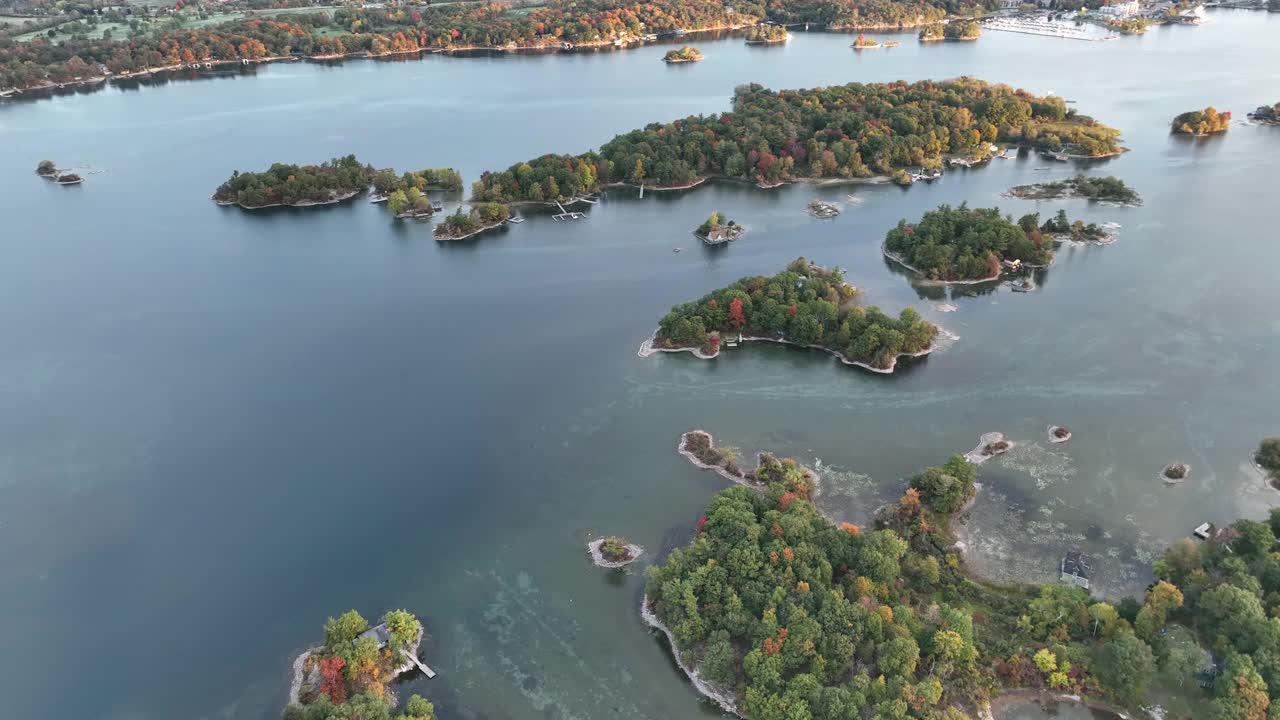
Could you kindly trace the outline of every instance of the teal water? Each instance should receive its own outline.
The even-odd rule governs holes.
[[[1280,323],[1272,181],[1280,167],[1280,129],[1237,125],[1224,137],[1189,143],[1167,134],[1172,115],[1210,103],[1237,114],[1280,98],[1280,16],[1216,11],[1202,28],[1161,28],[1144,37],[1097,44],[989,32],[978,42],[852,53],[849,35],[799,34],[784,48],[750,48],[733,39],[700,42],[706,61],[672,68],[658,62],[666,46],[600,54],[267,66],[248,74],[0,105],[0,251],[0,614],[7,618],[0,688],[14,717],[139,719],[276,717],[294,653],[318,637],[325,617],[353,606],[370,615],[405,606],[427,622],[425,658],[441,675],[410,683],[454,718],[687,718],[713,716],[637,618],[643,574],[607,575],[590,566],[581,547],[594,532],[624,533],[649,549],[641,566],[683,542],[718,481],[673,453],[679,432],[701,426],[727,445],[791,454],[826,467],[828,510],[857,520],[902,490],[903,478],[999,429],[1022,447],[982,467],[983,493],[965,531],[973,566],[992,576],[1051,580],[1064,546],[1092,553],[1100,591],[1112,594],[1140,590],[1158,550],[1200,522],[1262,515],[1279,499],[1247,466],[1259,437],[1275,433]],[[734,85],[754,81],[776,88],[967,75],[1060,94],[1124,133],[1129,153],[1090,170],[1121,176],[1146,198],[1140,209],[1000,199],[1006,188],[1078,170],[1025,157],[911,188],[716,185],[669,197],[613,192],[581,223],[538,217],[473,243],[436,245],[427,225],[397,224],[363,200],[330,209],[252,214],[212,205],[207,196],[230,171],[353,153],[380,167],[456,166],[467,178],[545,152],[581,151],[642,123],[725,109]],[[945,350],[888,379],[844,368],[823,354],[752,346],[707,363],[685,356],[635,356],[665,309],[747,274],[772,273],[799,255],[842,268],[886,310],[913,304],[961,338]],[[1119,222],[1120,242],[1106,248],[1065,248],[1035,293],[915,290],[878,255],[889,226],[946,201]],[[722,210],[752,228],[740,242],[710,253],[688,234],[711,210]],[[54,188],[31,172],[42,158],[98,170],[81,188]],[[1174,459],[1193,465],[1189,481],[1167,488],[1154,475]],[[839,219],[818,222],[802,212],[814,196],[843,205]],[[1049,446],[1043,432],[1050,422],[1072,426],[1071,443]]]

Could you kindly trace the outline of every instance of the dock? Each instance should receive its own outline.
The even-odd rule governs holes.
[[[574,212],[567,211],[565,207],[558,201],[556,201],[556,205],[560,209],[560,213],[552,216],[554,220],[558,221],[563,220],[573,220],[582,219],[586,217],[584,213],[574,211]]]
[[[429,667],[420,661],[415,654],[402,650],[401,649],[401,654],[422,672],[427,678],[432,679],[435,677],[436,673]]]
[[[998,18],[982,23],[982,29],[1078,40],[1093,41],[1107,37],[1099,38],[1091,37],[1085,29],[1046,21],[1032,21],[1009,18]]]

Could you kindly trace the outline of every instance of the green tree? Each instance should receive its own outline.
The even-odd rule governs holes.
[[[417,618],[412,614],[404,610],[392,610],[383,615],[382,622],[386,624],[393,645],[397,648],[410,647],[422,627]]]
[[[1142,698],[1155,668],[1154,657],[1150,647],[1130,631],[1120,630],[1113,639],[1105,643],[1101,655],[1097,677],[1104,686],[1124,702],[1132,703]]]
[[[354,609],[346,612],[337,618],[329,618],[324,628],[325,638],[325,649],[332,653],[352,642],[369,627],[367,621]]]

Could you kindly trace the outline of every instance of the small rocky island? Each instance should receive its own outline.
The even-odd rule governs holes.
[[[1049,265],[1053,259],[1053,240],[1038,227],[1039,214],[1024,215],[1015,225],[1011,217],[1002,216],[997,208],[970,208],[963,204],[958,207],[943,205],[924,214],[919,222],[909,224],[905,219],[888,233],[882,249],[885,257],[913,272],[923,281],[944,284],[982,283],[999,279],[1004,268],[1041,267]]]
[[[663,58],[664,62],[670,64],[689,63],[701,61],[705,57],[697,48],[686,46],[679,49],[668,51]]]
[[[933,351],[940,328],[923,319],[912,307],[904,308],[896,319],[874,307],[857,304],[858,290],[846,282],[840,270],[823,268],[801,257],[773,277],[758,276],[744,278],[697,301],[676,306],[661,321],[653,337],[641,346],[640,356],[661,352],[689,352],[702,359],[716,358],[724,346],[733,347],[743,342],[758,341],[774,342],[829,352],[846,364],[885,374],[894,372],[900,358],[924,356]]]
[[[1229,129],[1232,116],[1231,111],[1218,112],[1212,105],[1202,110],[1183,113],[1174,118],[1171,124],[1172,132],[1176,134],[1184,134],[1199,137],[1225,132]]]
[[[980,464],[994,457],[1005,454],[1015,447],[1015,443],[1008,441],[1001,432],[990,432],[982,435],[977,446],[964,455],[965,460],[975,465]]]
[[[1161,473],[1161,477],[1165,482],[1171,484],[1178,483],[1189,477],[1191,470],[1189,465],[1180,462],[1168,464],[1164,467]]]
[[[1249,118],[1257,122],[1274,125],[1280,124],[1280,102],[1270,106],[1265,105],[1259,107],[1254,111],[1248,114]]]
[[[213,199],[218,205],[238,205],[246,210],[281,206],[306,207],[335,204],[352,198],[367,190],[375,174],[373,167],[361,164],[353,154],[317,165],[300,166],[277,163],[264,172],[236,172],[214,192]]]
[[[727,218],[719,212],[713,212],[705,222],[694,231],[695,236],[708,245],[719,245],[736,240],[745,234],[746,228]]]
[[[349,705],[376,711],[379,717],[388,717],[397,700],[388,687],[396,678],[417,669],[434,678],[434,673],[416,657],[425,629],[415,616],[403,610],[390,611],[383,615],[379,624],[373,627],[354,609],[336,618],[330,618],[324,627],[324,644],[305,651],[293,662],[293,676],[288,703],[283,715],[284,720],[303,720],[315,717],[371,717],[363,713],[354,715],[338,708]],[[434,720],[435,714],[433,704],[414,694],[394,717],[406,720]]]
[[[806,207],[806,212],[814,217],[822,219],[829,219],[838,216],[841,212],[840,208],[833,204],[816,199],[808,203]]]
[[[493,202],[474,203],[469,213],[464,213],[461,207],[434,228],[434,238],[439,241],[461,240],[501,226],[511,217],[510,209],[504,204]]]
[[[856,50],[875,49],[882,47],[881,43],[860,33],[851,45],[852,48]]]
[[[37,164],[36,173],[42,177],[51,180],[60,185],[77,185],[82,183],[83,179],[79,174],[72,172],[61,172],[51,160],[42,160]]]
[[[59,171],[51,160],[43,160],[38,163],[36,170],[36,173],[42,177],[51,179],[57,177]]]
[[[600,567],[611,569],[621,568],[632,563],[642,554],[643,550],[641,546],[630,543],[622,537],[610,536],[591,541],[587,545],[587,550],[592,559],[594,564]]]
[[[1072,435],[1071,431],[1065,426],[1050,425],[1047,429],[1048,440],[1052,443],[1064,443],[1071,439]]]
[[[1040,227],[1040,232],[1047,235],[1056,242],[1074,242],[1101,245],[1108,245],[1115,241],[1115,234],[1105,228],[1094,223],[1085,223],[1079,220],[1071,221],[1064,210],[1060,209],[1054,217],[1044,222]],[[1029,224],[1033,225],[1039,218],[1038,213],[1031,215],[1035,219]]]
[[[745,40],[746,44],[770,44],[786,42],[790,38],[790,34],[784,26],[768,24],[758,24],[750,28],[746,31]]]
[[[1141,206],[1141,200],[1139,194],[1128,186],[1120,179],[1113,176],[1101,177],[1078,176],[1063,180],[1015,186],[1007,192],[1005,196],[1023,199],[1040,200],[1079,198],[1131,206]]]

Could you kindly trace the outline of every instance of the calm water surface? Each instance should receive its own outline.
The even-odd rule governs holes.
[[[688,540],[693,521],[720,484],[673,453],[679,432],[702,426],[730,445],[794,455],[827,468],[827,508],[856,521],[901,491],[904,478],[1000,429],[1021,447],[982,468],[984,491],[966,530],[972,564],[995,576],[1048,581],[1064,547],[1094,555],[1098,589],[1113,595],[1140,589],[1158,549],[1201,522],[1262,515],[1277,499],[1247,465],[1258,437],[1279,432],[1280,298],[1273,179],[1280,170],[1280,130],[1237,123],[1226,137],[1187,143],[1166,133],[1173,114],[1209,103],[1243,113],[1280,97],[1280,15],[1215,12],[1202,28],[1161,28],[1144,37],[1095,44],[991,32],[979,42],[852,53],[849,35],[800,34],[784,48],[749,48],[734,39],[699,43],[708,59],[694,66],[662,66],[663,45],[612,54],[263,67],[252,75],[99,92],[0,106],[0,251],[0,614],[8,619],[0,662],[0,695],[14,718],[273,718],[280,710],[292,654],[318,637],[325,617],[355,606],[370,616],[402,606],[426,618],[425,657],[441,676],[413,682],[452,718],[701,718],[708,711],[637,618],[643,572],[610,576],[589,566],[581,546],[595,532],[625,533],[648,548],[647,562]],[[575,224],[539,217],[474,243],[437,245],[427,225],[397,224],[363,200],[330,209],[249,214],[207,201],[229,171],[354,153],[380,167],[456,166],[468,178],[547,151],[582,151],[643,123],[725,110],[734,85],[754,80],[775,88],[966,75],[1057,93],[1122,131],[1132,152],[1092,170],[1121,176],[1146,197],[1141,209],[1000,199],[1008,186],[1069,175],[1074,169],[1025,157],[914,188],[793,186],[769,193],[734,184],[642,200],[619,190]],[[771,347],[739,349],[712,363],[678,355],[639,359],[635,351],[668,307],[748,274],[771,274],[799,255],[846,268],[871,301],[893,311],[911,303],[961,338],[946,350],[889,379],[844,368],[822,355]],[[887,227],[946,201],[1120,223],[1120,242],[1107,248],[1065,248],[1036,293],[916,291],[878,255]],[[696,246],[688,232],[715,209],[753,228],[744,239],[715,253]],[[31,173],[40,158],[100,171],[79,188],[57,188]],[[1167,488],[1154,475],[1171,460],[1193,465],[1189,481]],[[835,221],[811,220],[802,209],[815,196],[845,208]],[[1049,446],[1043,435],[1050,422],[1073,427],[1070,444]]]

